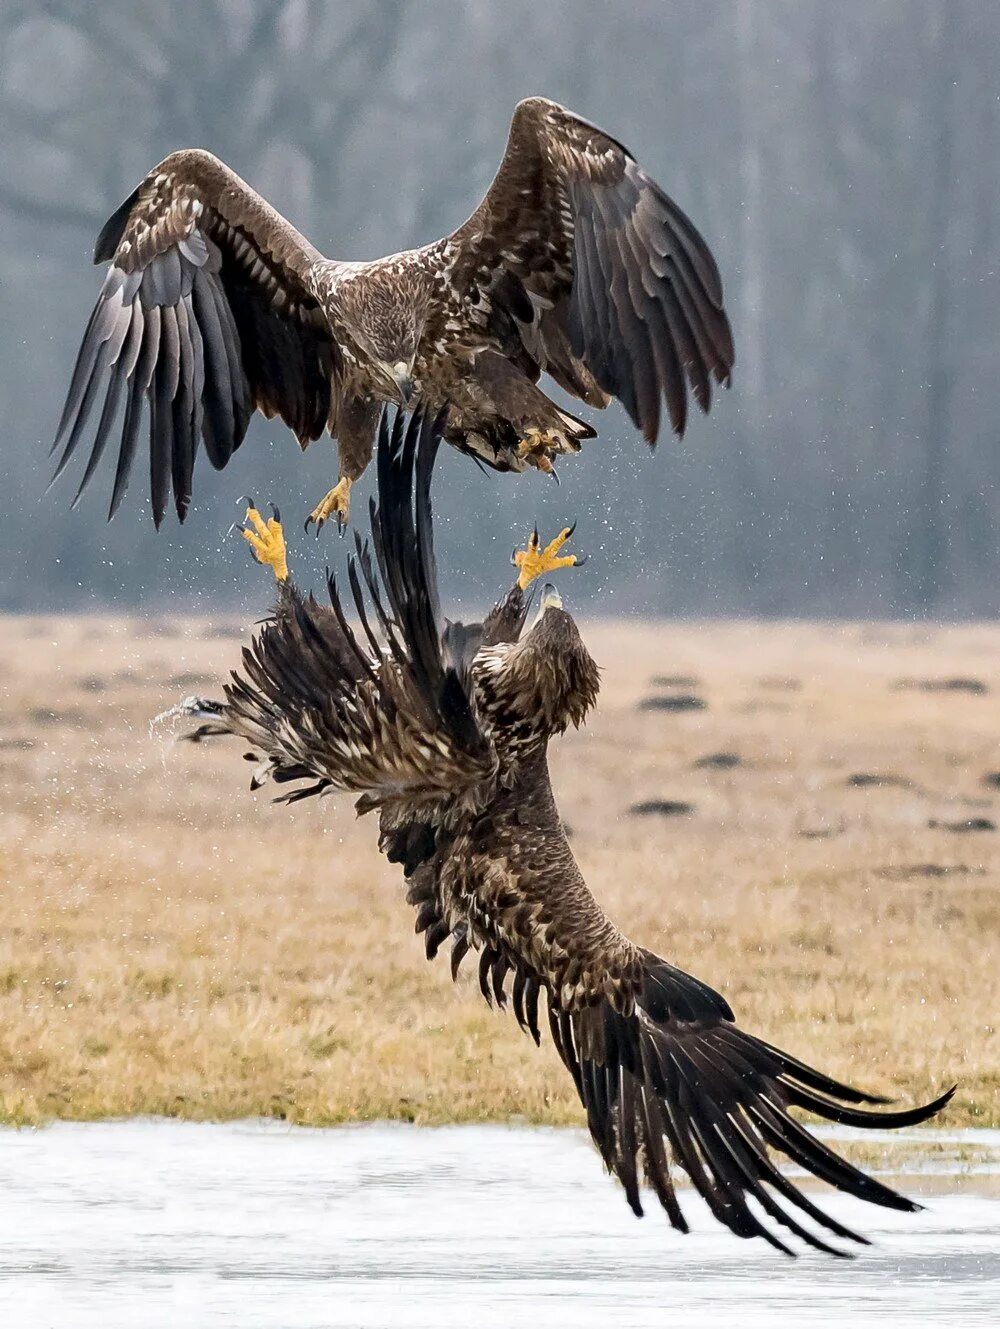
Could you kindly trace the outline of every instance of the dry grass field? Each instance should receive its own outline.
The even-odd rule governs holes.
[[[568,1080],[548,1045],[537,1052],[506,1015],[485,1008],[470,971],[454,988],[444,960],[426,964],[397,871],[376,854],[373,819],[356,820],[349,800],[330,798],[289,809],[247,792],[248,771],[236,746],[172,744],[166,727],[151,735],[150,718],[188,693],[213,694],[238,654],[240,626],[200,619],[6,619],[0,624],[0,1118],[8,1122],[153,1113],[199,1118],[266,1114],[314,1124],[359,1119],[580,1121]],[[840,1076],[907,1098],[960,1082],[947,1124],[1000,1124],[1000,831],[1000,788],[988,778],[1000,765],[1000,628],[726,624],[589,626],[586,637],[605,670],[601,705],[587,730],[563,739],[552,753],[556,789],[585,876],[613,915],[646,944],[725,991],[744,1025]],[[629,808],[651,800],[668,806],[640,816]]]

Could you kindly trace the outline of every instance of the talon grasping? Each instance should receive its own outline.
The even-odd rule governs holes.
[[[574,527],[565,529],[542,549],[540,543],[537,528],[532,532],[525,549],[515,552],[512,559],[513,564],[520,569],[518,584],[522,592],[539,576],[563,567],[578,566],[580,561],[575,555],[560,556],[559,552],[572,535]]]
[[[551,458],[571,450],[565,437],[557,431],[532,427],[527,430],[517,446],[517,457],[528,466],[533,467],[546,474],[556,474]]]
[[[342,530],[349,520],[351,479],[344,475],[333,489],[331,489],[311,513],[305,524],[307,531],[311,522],[315,523],[317,535],[332,514],[336,514],[338,525]]]
[[[257,509],[251,505],[247,510],[245,519],[253,528],[239,527],[241,535],[247,542],[256,561],[271,568],[278,582],[284,582],[288,576],[286,546],[277,508],[272,505],[274,516],[265,520]]]

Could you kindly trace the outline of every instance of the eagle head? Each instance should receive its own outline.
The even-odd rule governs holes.
[[[362,363],[368,374],[373,395],[406,408],[413,404],[419,388],[414,377],[414,366],[427,312],[426,293],[404,269],[371,265],[358,279],[343,283],[338,290],[341,316],[359,352]]]
[[[586,649],[575,620],[563,607],[562,599],[554,586],[548,583],[543,586],[538,613],[530,629],[512,653],[508,668],[517,660],[514,670],[519,673],[522,690],[533,698],[536,719],[548,733],[559,733],[569,725],[579,726],[596,700],[600,682],[598,667]]]
[[[370,353],[370,369],[376,381],[374,387],[404,409],[410,406],[415,396],[414,367],[419,339],[423,325],[423,317],[418,320],[413,309],[399,302],[384,311],[382,317],[374,321],[366,331]]]

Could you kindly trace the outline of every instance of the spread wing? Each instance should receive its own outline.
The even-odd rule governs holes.
[[[269,418],[279,414],[304,444],[322,434],[333,408],[340,356],[310,282],[310,270],[322,256],[283,218],[220,160],[202,150],[185,150],[165,158],[109,219],[97,240],[94,262],[112,262],[84,335],[53,449],[65,441],[55,474],[60,474],[78,447],[98,400],[103,400],[89,458],[74,504],[92,478],[123,402],[124,414],[109,518],[120,506],[137,451],[143,399],[149,403],[150,484],[154,523],[161,524],[172,487],[177,514],[182,521],[190,501],[195,458],[201,438],[211,464],[221,470],[242,442],[255,407]]]
[[[739,1028],[726,1000],[706,984],[629,941],[606,916],[584,883],[562,829],[546,774],[512,790],[518,808],[516,842],[505,841],[495,869],[478,888],[474,907],[464,920],[444,908],[431,861],[416,866],[407,896],[416,907],[430,957],[450,935],[453,973],[472,944],[479,948],[479,981],[485,998],[505,1006],[509,996],[518,1022],[539,1042],[539,1007],[547,1011],[550,1034],[586,1110],[589,1129],[609,1171],[617,1176],[636,1215],[643,1215],[640,1178],[644,1178],[675,1229],[688,1231],[670,1168],[682,1168],[720,1222],[741,1238],[759,1237],[788,1254],[795,1254],[780,1232],[833,1255],[847,1254],[827,1236],[864,1243],[864,1239],[825,1212],[771,1158],[775,1150],[812,1175],[857,1198],[901,1211],[919,1206],[848,1163],[802,1126],[789,1109],[803,1109],[833,1122],[866,1128],[895,1128],[921,1123],[946,1105],[952,1090],[928,1104],[906,1110],[875,1112],[858,1105],[885,1102],[833,1079]]]
[[[262,773],[280,782],[310,780],[314,783],[287,796],[292,800],[333,787],[360,793],[360,812],[379,806],[402,817],[435,809],[487,786],[496,768],[496,753],[479,726],[472,699],[471,662],[479,634],[444,619],[439,605],[431,528],[430,480],[442,422],[417,414],[405,429],[401,412],[390,430],[382,415],[377,452],[379,504],[370,510],[375,560],[361,541],[348,569],[353,601],[361,626],[360,639],[348,622],[332,578],[329,609],[284,587],[276,615],[243,654],[243,669],[226,688],[226,702],[213,707],[213,718],[189,737],[231,732],[249,741],[263,759]]]
[[[682,435],[687,420],[687,387],[705,412],[710,408],[713,381],[728,385],[735,358],[716,261],[692,223],[622,146],[595,126],[543,98],[529,98],[515,108],[505,155],[491,187],[471,218],[450,237],[451,280],[471,318],[496,332],[513,325],[528,359],[574,395],[594,405],[607,405],[608,395],[619,399],[651,445],[657,440],[663,398],[674,430]]]

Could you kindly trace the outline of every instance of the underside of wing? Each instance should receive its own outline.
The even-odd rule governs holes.
[[[155,524],[161,524],[172,491],[177,514],[182,521],[190,503],[195,458],[202,441],[211,464],[220,470],[243,441],[253,410],[284,419],[303,445],[321,434],[330,417],[337,387],[339,355],[311,283],[311,267],[322,256],[242,180],[209,153],[189,149],[166,158],[111,217],[98,238],[94,262],[112,262],[86,330],[52,451],[63,445],[54,475],[59,476],[76,452],[96,411],[100,408],[89,457],[73,504],[78,501],[96,470],[120,413],[121,433],[109,518],[122,501],[138,448],[143,406],[148,402],[150,492]]]
[[[585,120],[542,98],[530,98],[516,107],[504,158],[493,184],[476,212],[450,239],[450,280],[468,298],[471,317],[503,339],[505,328],[516,327],[525,354],[569,392],[598,407],[617,397],[651,445],[657,440],[663,401],[674,432],[685,432],[689,392],[705,412],[710,409],[713,383],[728,385],[735,357],[717,264],[697,229],[622,145]]]

